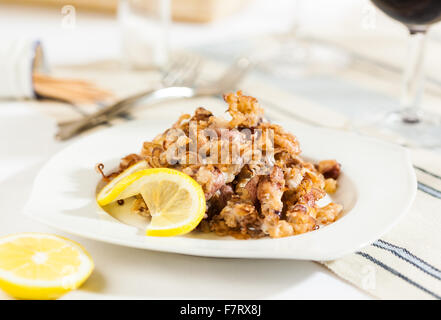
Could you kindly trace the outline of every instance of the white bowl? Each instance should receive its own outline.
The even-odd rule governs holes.
[[[42,169],[35,180],[31,196],[25,207],[25,213],[32,218],[55,228],[83,237],[125,246],[200,256],[220,257],[331,260],[353,252],[373,242],[393,227],[408,210],[416,194],[416,179],[408,151],[404,148],[350,133],[304,126],[287,122],[281,124],[284,128],[298,136],[305,157],[316,160],[327,159],[337,159],[342,165],[342,174],[339,180],[339,190],[332,198],[345,206],[344,214],[338,221],[319,230],[296,236],[278,239],[239,240],[194,232],[184,236],[165,238],[148,237],[138,228],[121,222],[106,213],[96,204],[95,197],[96,186],[101,177],[93,170],[97,163],[104,163],[106,168],[113,168],[122,156],[139,151],[143,141],[150,140],[167,127],[145,121],[137,121],[132,123],[104,130],[81,139],[55,155]]]

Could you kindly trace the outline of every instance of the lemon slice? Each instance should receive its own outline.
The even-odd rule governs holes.
[[[110,188],[103,189],[97,196],[97,201],[100,206],[104,206],[115,201],[122,199],[126,199],[139,194],[143,197],[152,219],[145,233],[149,236],[172,236],[184,234],[189,232],[195,229],[204,216],[206,207],[204,192],[199,184],[189,176],[179,171],[165,168],[155,168],[137,171],[125,176]]]
[[[70,240],[53,235],[36,233],[23,233],[0,238],[0,288],[13,297],[23,299],[56,299],[70,290],[78,288],[90,275],[95,266],[89,254],[78,244]]]
[[[149,167],[147,161],[143,160],[142,160],[124,170],[124,171],[114,178],[107,184],[101,189],[100,193],[101,197],[103,197],[107,196],[118,183],[123,179],[128,176],[129,176],[135,172],[145,169]]]

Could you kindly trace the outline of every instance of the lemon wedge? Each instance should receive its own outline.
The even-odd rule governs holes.
[[[56,299],[71,290],[78,288],[90,275],[95,266],[89,254],[78,244],[70,240],[54,235],[35,233],[21,233],[0,238],[0,288],[13,297],[21,299]]]
[[[179,171],[166,168],[155,168],[151,169],[146,169],[126,174],[109,188],[104,187],[99,193],[97,197],[97,201],[100,206],[104,206],[118,200],[129,198],[136,195],[142,196],[148,208],[152,219],[146,230],[146,235],[151,236],[173,236],[185,234],[195,229],[204,216],[206,208],[205,197],[201,186],[193,179],[189,176]]]

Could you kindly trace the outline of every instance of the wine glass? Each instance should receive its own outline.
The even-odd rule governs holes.
[[[427,31],[431,25],[441,20],[441,0],[371,0],[377,7],[392,18],[401,22],[408,28],[410,36],[410,48],[404,75],[402,91],[401,106],[400,110],[388,113],[383,117],[377,125],[384,129],[389,133],[393,133],[405,139],[406,143],[413,146],[422,147],[441,146],[441,116],[424,111],[420,108],[424,86],[424,57]]]
[[[246,55],[259,64],[257,68],[261,71],[275,76],[289,79],[294,78],[300,78],[315,73],[332,73],[344,67],[350,62],[350,58],[349,54],[326,41],[309,36],[305,36],[302,31],[304,26],[305,18],[312,14],[312,10],[316,10],[315,4],[302,0],[273,0],[265,4],[268,8],[265,14],[280,18],[284,26],[283,31],[281,30],[267,34],[259,34],[255,39],[253,43]]]

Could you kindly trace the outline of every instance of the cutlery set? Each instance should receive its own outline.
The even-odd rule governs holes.
[[[56,138],[60,140],[66,140],[75,136],[85,131],[107,122],[127,111],[135,105],[141,102],[146,105],[158,102],[166,99],[191,98],[203,96],[217,96],[234,89],[237,85],[254,66],[255,64],[247,58],[239,58],[215,81],[202,85],[195,85],[202,65],[200,58],[189,56],[186,57],[181,57],[172,62],[169,67],[164,73],[161,82],[157,87],[148,89],[128,97],[122,99],[78,120],[74,121],[59,123]]]

